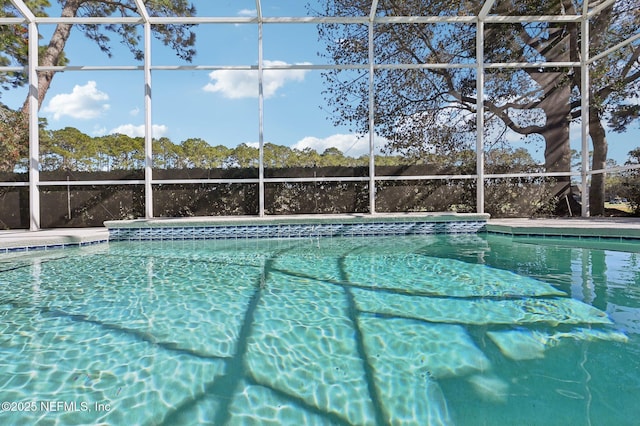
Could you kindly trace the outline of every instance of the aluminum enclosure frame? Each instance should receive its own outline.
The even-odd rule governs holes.
[[[477,92],[476,123],[478,129],[484,129],[484,107],[483,103],[485,70],[494,68],[571,67],[580,69],[582,87],[589,87],[589,65],[600,58],[639,39],[640,35],[624,41],[593,58],[589,58],[588,37],[582,37],[580,62],[484,63],[484,24],[490,23],[537,22],[579,22],[583,34],[589,33],[589,18],[615,3],[615,0],[592,2],[597,5],[590,10],[590,0],[584,0],[580,15],[525,16],[501,16],[489,14],[496,0],[486,0],[477,16],[432,16],[384,17],[376,16],[378,0],[372,0],[369,16],[358,17],[264,17],[260,0],[255,0],[256,17],[153,17],[149,15],[143,0],[134,0],[140,16],[133,18],[82,18],[36,17],[23,0],[10,0],[24,17],[20,18],[0,18],[0,24],[28,24],[29,58],[28,67],[0,67],[0,72],[26,71],[29,78],[29,182],[0,182],[1,186],[29,186],[30,230],[40,230],[40,186],[67,186],[67,182],[41,181],[39,172],[38,99],[38,71],[87,71],[102,70],[115,71],[142,70],[144,74],[144,139],[144,180],[90,181],[73,181],[74,186],[89,185],[144,185],[145,199],[145,219],[154,218],[152,188],[154,184],[229,183],[259,183],[259,216],[265,216],[265,184],[277,182],[360,181],[369,183],[369,214],[376,214],[375,182],[379,181],[402,180],[465,179],[477,181],[476,213],[484,213],[484,190],[486,179],[539,176],[580,176],[583,196],[581,216],[589,217],[588,198],[588,181],[593,174],[637,168],[632,166],[606,170],[589,170],[588,90],[582,90],[581,142],[582,152],[580,172],[486,174],[484,168],[484,142],[482,130],[476,133],[476,173],[471,175],[405,176],[376,176],[374,160],[375,95],[374,86],[374,72],[380,69],[474,68],[477,76],[476,88]],[[193,70],[256,70],[258,74],[259,175],[257,179],[194,179],[164,180],[154,179],[152,168],[152,70]],[[369,75],[369,176],[360,178],[349,177],[295,178],[266,178],[264,174],[264,102],[263,83],[265,70],[279,69],[318,70],[339,69],[364,69]],[[38,27],[39,23],[46,24],[68,23],[73,24],[89,24],[124,23],[143,25],[144,63],[140,66],[68,66],[46,67],[38,66]],[[152,66],[151,31],[152,25],[170,24],[252,24],[258,27],[258,64],[242,66],[214,66],[208,65]],[[271,66],[265,64],[263,58],[263,25],[289,23],[316,25],[325,23],[368,25],[368,64],[337,65],[333,64],[309,65],[296,64]],[[476,61],[471,64],[376,64],[374,60],[374,25],[382,23],[464,23],[476,26]]]

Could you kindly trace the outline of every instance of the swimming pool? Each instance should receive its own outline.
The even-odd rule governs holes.
[[[517,239],[481,234],[384,237],[115,242],[87,247],[9,255],[0,258],[0,393],[2,400],[1,424],[152,424],[162,425],[197,424],[234,425],[243,424],[339,424],[573,425],[633,424],[640,415],[640,245],[611,245],[607,250],[581,247],[584,241],[565,239]]]

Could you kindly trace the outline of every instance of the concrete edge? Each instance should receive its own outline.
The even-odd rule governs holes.
[[[536,236],[547,237],[563,237],[625,239],[636,240],[640,241],[640,229],[625,227],[623,226],[614,228],[610,227],[600,227],[596,225],[575,227],[577,226],[513,226],[501,224],[494,224],[489,222],[485,228],[486,232],[514,236],[519,236],[532,237]]]
[[[487,221],[491,215],[485,214],[463,213],[404,213],[402,214],[378,214],[318,215],[275,216],[257,217],[236,216],[224,217],[163,218],[106,221],[105,225],[108,229],[119,228],[142,228],[175,227],[222,226],[247,225],[294,224],[314,224],[338,222],[342,223],[403,222],[409,222],[420,220],[435,222],[464,221]]]
[[[20,230],[22,231],[4,231],[0,232],[0,253],[24,251],[29,251],[44,250],[87,245],[91,245],[108,242],[109,236],[108,228],[69,228],[67,229],[53,229],[34,231]]]

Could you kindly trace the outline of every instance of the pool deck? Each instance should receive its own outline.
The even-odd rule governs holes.
[[[601,238],[619,238],[640,241],[640,218],[591,218],[517,219],[490,219],[487,223],[487,232],[518,236],[532,236],[590,237]],[[16,230],[0,231],[0,249],[13,249],[38,246],[49,248],[55,248],[67,246],[89,245],[108,241],[109,233],[106,227],[98,228],[64,228],[33,231],[25,230]]]
[[[34,231],[24,230],[10,230],[0,231],[0,249],[12,249],[32,247],[61,248],[69,246],[89,245],[108,241],[109,235],[108,229],[104,227],[98,228],[70,228],[50,229]]]

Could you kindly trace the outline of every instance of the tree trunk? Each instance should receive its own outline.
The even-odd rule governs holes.
[[[571,172],[570,123],[570,115],[571,111],[570,102],[570,87],[564,79],[564,74],[557,72],[531,72],[531,76],[546,94],[537,107],[543,110],[546,117],[546,122],[539,134],[545,139],[545,172]],[[571,203],[572,199],[570,195],[571,185],[571,176],[559,176],[554,178],[556,183],[552,189],[552,196],[561,199],[559,205],[561,209],[556,214],[567,214],[565,198]]]
[[[45,52],[39,59],[39,66],[57,66],[71,32],[72,24],[58,24],[51,38],[48,46]],[[48,90],[51,84],[55,71],[38,71],[38,110],[42,104]],[[86,0],[67,0],[62,10],[61,17],[75,17],[80,5]],[[29,112],[29,98],[28,96],[22,107],[22,111],[27,117]]]
[[[608,143],[606,137],[606,133],[601,121],[599,111],[595,108],[590,108],[589,115],[589,131],[593,147],[592,170],[604,169],[606,165],[606,161],[608,150]],[[605,179],[606,175],[602,173],[591,175],[591,184],[589,190],[589,207],[591,216],[600,216],[604,214],[605,191]]]
[[[570,114],[571,110],[569,101],[570,89],[568,85],[554,87],[551,91],[538,106],[544,110],[546,117],[546,124],[540,133],[543,137],[545,141],[545,168],[547,172],[570,172],[571,163],[570,134],[569,136]],[[562,177],[558,179],[569,180],[569,177]]]
[[[538,83],[543,93],[543,97],[538,106],[545,112],[546,122],[540,134],[545,140],[545,172],[571,172],[570,126],[571,114],[571,82],[567,77],[567,72],[562,70],[545,69],[540,70],[530,69],[529,74],[532,79]],[[567,30],[571,28],[563,24],[555,25],[549,24],[548,40],[538,50],[549,62],[562,61],[569,61],[571,57],[571,39]],[[566,209],[567,204],[574,204],[574,208],[578,207],[571,197],[571,176],[559,176],[554,178],[556,183],[551,194],[560,201],[556,214],[562,214],[571,213],[572,208]],[[567,7],[573,10],[572,2],[563,0]],[[530,41],[535,45],[535,40]]]

